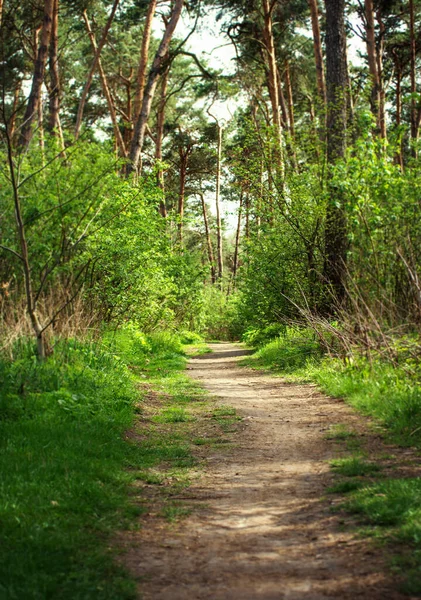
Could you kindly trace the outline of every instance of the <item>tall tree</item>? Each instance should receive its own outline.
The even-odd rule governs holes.
[[[137,74],[136,89],[133,111],[133,121],[135,125],[138,118],[142,104],[144,92],[146,77],[148,59],[152,28],[152,24],[156,9],[157,0],[150,0],[147,13],[145,20],[142,39],[141,49]]]
[[[144,91],[141,110],[136,123],[130,151],[130,162],[128,172],[134,171],[140,174],[141,168],[141,154],[144,143],[147,123],[151,112],[152,103],[157,85],[160,77],[164,72],[167,66],[168,54],[170,43],[181,14],[185,0],[175,0],[172,10],[171,15],[166,27],[160,44],[151,67],[146,85]]]
[[[326,74],[327,96],[327,158],[331,167],[336,161],[345,157],[346,145],[347,113],[347,85],[348,81],[347,68],[345,22],[344,18],[345,0],[325,0],[326,14]],[[327,209],[325,231],[325,278],[331,286],[336,298],[340,303],[344,298],[344,281],[346,269],[347,240],[346,219],[343,196],[340,189],[335,185],[331,179],[329,185],[329,199]]]
[[[84,109],[96,69],[100,71],[102,70],[100,63],[100,56],[107,39],[108,34],[115,16],[116,11],[119,4],[120,0],[115,0],[105,26],[99,43],[94,53],[94,57],[84,85],[78,108],[74,134],[76,139],[78,139],[81,128]],[[86,25],[87,16],[86,11],[84,11],[83,16]],[[89,23],[87,26],[89,32]],[[102,74],[101,77],[103,79]]]
[[[19,144],[22,148],[26,149],[30,142],[32,135],[32,127],[34,119],[38,112],[41,100],[41,91],[45,76],[45,70],[48,53],[48,49],[51,36],[55,0],[44,0],[44,14],[39,41],[39,45],[35,62],[31,89],[27,104],[20,135]]]
[[[310,8],[312,26],[314,50],[316,69],[318,93],[323,104],[326,102],[326,92],[325,79],[322,48],[320,31],[319,18],[318,0],[307,0]]]

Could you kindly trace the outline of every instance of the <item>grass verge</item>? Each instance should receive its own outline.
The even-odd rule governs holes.
[[[182,428],[195,425],[200,405],[208,413],[202,390],[185,377],[183,349],[179,339],[169,334],[146,336],[129,330],[105,336],[100,345],[71,341],[57,343],[54,355],[40,365],[34,358],[31,345],[22,342],[16,350],[14,361],[0,358],[0,467],[2,474],[0,485],[0,533],[2,552],[0,567],[0,597],[5,600],[42,600],[57,598],[61,600],[122,600],[135,598],[135,585],[125,570],[118,565],[113,539],[115,532],[138,523],[138,516],[149,509],[145,485],[163,488],[162,516],[170,520],[183,516],[188,509],[171,501],[171,496],[188,483],[190,471],[197,461],[193,455],[195,432],[190,433]],[[212,434],[200,432],[203,440],[221,437],[212,430]],[[134,431],[135,423],[141,421],[142,436]],[[151,410],[157,419],[147,418]],[[174,417],[188,415],[188,420]]]

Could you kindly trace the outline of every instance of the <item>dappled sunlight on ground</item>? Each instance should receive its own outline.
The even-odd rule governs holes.
[[[382,553],[365,540],[356,537],[347,525],[352,523],[351,518],[331,512],[336,501],[323,496],[332,479],[328,461],[343,455],[344,449],[326,438],[326,432],[332,424],[344,423],[361,430],[365,421],[341,401],[323,396],[311,385],[290,385],[279,379],[238,366],[237,360],[248,352],[236,344],[212,344],[213,353],[193,358],[189,364],[191,376],[220,399],[220,406],[235,407],[242,420],[231,446],[212,449],[205,459],[204,475],[179,498],[194,508],[188,519],[170,527],[152,517],[140,533],[133,533],[132,546],[128,551],[126,563],[140,580],[141,597],[147,600],[321,600],[326,598],[377,600],[397,600],[404,597],[395,591],[396,584],[387,577]]]

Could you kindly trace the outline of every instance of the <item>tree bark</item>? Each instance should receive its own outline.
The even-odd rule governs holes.
[[[106,98],[111,119],[113,126],[116,142],[121,154],[123,157],[127,156],[127,152],[119,127],[115,108],[104,70],[103,70],[100,58],[99,57],[98,48],[94,34],[90,26],[86,11],[84,11],[83,16],[88,34],[90,38],[92,47],[97,58],[97,66],[101,81],[103,92]]]
[[[235,286],[238,267],[239,247],[240,238],[241,230],[242,208],[243,202],[243,193],[241,193],[240,197],[238,215],[237,227],[236,231],[235,246],[233,264],[233,288],[235,291]]]
[[[327,159],[331,168],[336,161],[345,158],[346,144],[347,112],[347,80],[346,39],[344,17],[345,0],[325,0],[326,12],[326,67],[327,103]],[[337,301],[342,302],[345,295],[344,280],[346,269],[347,239],[346,218],[343,195],[331,178],[328,185],[329,197],[326,215],[325,234],[325,264],[324,268],[326,281],[331,287]]]
[[[211,238],[206,205],[204,195],[201,191],[199,195],[201,199],[202,210],[205,229],[206,240],[207,244],[207,251],[209,263],[211,274],[211,280],[212,284],[215,284],[216,280],[215,265]]]
[[[290,127],[290,132],[292,140],[296,139],[295,138],[295,126],[294,109],[292,89],[290,74],[289,60],[285,61],[285,83],[287,92],[288,106],[289,119]]]
[[[133,114],[133,124],[135,124],[139,116],[142,104],[146,79],[146,74],[149,52],[150,40],[151,38],[152,24],[156,9],[157,0],[150,0],[144,26],[140,56],[137,74],[136,89]]]
[[[380,38],[379,47],[377,53],[377,66],[379,86],[379,98],[378,121],[378,126],[381,138],[386,139],[387,135],[386,126],[386,116],[385,111],[386,97],[383,73],[383,52],[385,40],[385,26],[382,19],[381,10],[379,9],[376,14],[377,21],[380,29]]]
[[[15,166],[12,153],[12,145],[7,126],[6,127],[7,155],[9,170],[13,193],[14,208],[17,236],[20,249],[20,254],[16,253],[22,264],[24,279],[27,312],[29,316],[36,340],[38,358],[43,361],[46,356],[46,348],[44,336],[44,329],[40,322],[33,288],[26,233],[21,207],[18,182],[16,176]]]
[[[114,3],[103,32],[98,46],[95,52],[93,61],[84,86],[78,108],[74,134],[76,141],[80,134],[84,109],[92,82],[94,74],[100,60],[100,55],[104,46],[120,0],[114,0]],[[86,10],[83,14],[83,16],[86,25],[87,19]]]
[[[222,149],[223,129],[218,123],[218,136],[217,159],[216,188],[215,203],[216,207],[217,229],[217,247],[218,269],[217,277],[221,287],[222,287],[223,270],[223,259],[222,236],[222,229],[220,207],[220,194],[221,172]]]
[[[372,87],[371,94],[371,109],[376,121],[377,128],[381,137],[385,137],[385,131],[384,108],[383,109],[383,120],[381,114],[382,110],[381,105],[381,83],[380,74],[381,58],[377,50],[375,31],[374,4],[373,0],[364,0],[365,17],[366,25],[366,44],[369,69]]]
[[[323,105],[326,105],[326,90],[324,69],[322,48],[319,21],[318,0],[307,0],[310,8],[312,27],[315,60],[318,94]]]
[[[13,147],[16,128],[16,119],[18,111],[18,107],[20,92],[21,92],[22,82],[19,80],[15,88],[13,100],[12,111],[9,125],[10,129],[10,139]]]
[[[418,136],[416,100],[415,96],[416,92],[416,45],[415,22],[414,0],[409,0],[410,24],[410,71],[411,93],[411,139],[416,140]]]
[[[162,163],[162,151],[164,132],[166,100],[166,96],[169,72],[168,68],[164,74],[163,74],[161,82],[160,97],[158,108],[157,119],[156,144],[155,153],[155,158],[158,163]],[[167,217],[167,213],[165,201],[165,196],[164,173],[161,165],[158,165],[157,179],[159,188],[162,190],[162,198],[160,204],[160,213],[165,218]]]
[[[45,69],[52,28],[52,23],[54,7],[54,0],[45,0],[44,5],[44,16],[40,36],[40,41],[34,68],[34,72],[31,89],[24,117],[19,141],[19,145],[22,149],[26,149],[29,145],[32,135],[32,126],[34,119],[38,113],[38,109],[41,98],[41,90],[45,75]]]
[[[142,107],[136,123],[130,153],[130,162],[128,172],[134,171],[139,175],[141,171],[141,153],[143,149],[147,122],[149,118],[153,100],[156,88],[159,78],[166,69],[166,59],[168,55],[169,46],[174,32],[180,17],[185,0],[175,0],[170,19],[167,25],[149,73],[143,96]]]
[[[49,107],[48,130],[54,134],[59,132],[59,119],[60,97],[60,83],[58,63],[58,27],[59,5],[59,0],[54,0],[54,5],[49,53],[49,70],[50,78],[49,101]]]
[[[264,17],[264,22],[263,39],[265,47],[268,66],[268,84],[269,92],[272,108],[272,119],[276,137],[277,153],[276,161],[279,174],[283,181],[284,173],[282,142],[282,126],[281,119],[279,95],[278,74],[272,24],[272,15],[274,4],[271,6],[269,0],[262,0],[263,13]]]
[[[183,222],[184,216],[185,196],[186,180],[188,161],[189,156],[191,149],[191,145],[184,149],[179,145],[180,168],[179,175],[179,185],[178,208],[178,241],[181,247],[183,240]]]

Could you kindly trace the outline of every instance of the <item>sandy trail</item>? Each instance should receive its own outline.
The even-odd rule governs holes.
[[[187,490],[185,496],[196,508],[190,516],[173,527],[151,523],[145,526],[135,547],[128,551],[128,565],[140,579],[141,598],[148,600],[321,600],[327,598],[377,600],[397,600],[404,597],[395,591],[396,584],[388,579],[381,552],[344,530],[344,517],[332,513],[330,503],[323,495],[332,478],[327,461],[339,455],[338,444],[325,439],[325,433],[331,424],[346,423],[351,427],[363,427],[365,422],[341,401],[325,397],[313,387],[289,384],[279,379],[238,366],[237,361],[245,352],[240,346],[231,344],[214,344],[213,353],[190,360],[190,375],[221,400],[221,404],[233,406],[245,420],[230,449],[214,450],[198,483]]]

